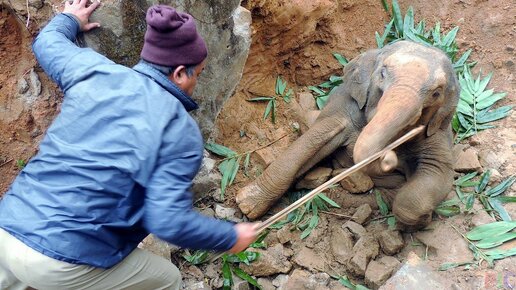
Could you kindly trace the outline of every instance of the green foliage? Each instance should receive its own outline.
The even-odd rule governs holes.
[[[488,186],[491,173],[489,169],[485,173],[478,177],[476,172],[467,174],[457,179],[454,183],[456,192],[458,199],[453,199],[442,203],[437,207],[436,212],[441,215],[448,216],[454,215],[460,212],[460,203],[464,204],[464,211],[468,213],[472,211],[473,206],[475,199],[478,199],[488,213],[498,220],[511,221],[511,217],[510,216],[503,206],[504,203],[516,202],[516,197],[506,196],[501,195],[516,181],[516,176],[511,176],[499,183],[493,186]]]
[[[312,231],[316,228],[319,222],[319,211],[329,211],[328,205],[335,208],[340,208],[340,206],[324,194],[320,193],[310,200],[304,206],[293,211],[287,215],[287,218],[270,226],[273,229],[278,229],[290,223],[292,224],[292,230],[298,229],[303,232],[301,234],[301,239],[304,239],[310,235]],[[292,203],[307,193],[309,191],[303,190],[289,193]]]
[[[26,161],[22,159],[18,159],[17,161],[16,159],[16,166],[19,167],[17,168],[21,170],[22,169],[26,166]]]
[[[221,198],[224,198],[226,188],[232,184],[240,167],[240,163],[244,154],[245,156],[244,167],[246,173],[247,171],[251,152],[247,152],[243,154],[239,154],[227,147],[219,144],[213,143],[205,143],[205,149],[215,154],[225,157],[218,167],[222,175],[221,184]]]
[[[381,195],[380,191],[374,189],[376,201],[382,216],[387,216],[387,222],[389,229],[394,229],[396,226],[396,219],[395,217],[391,215],[389,217],[390,209],[387,203],[386,203]]]
[[[328,100],[329,96],[334,90],[338,86],[343,82],[341,77],[332,75],[329,80],[321,84],[314,86],[309,86],[308,89],[315,93],[314,97],[318,108],[320,111],[325,106]],[[333,55],[337,60],[343,67],[348,64],[348,60],[342,55],[337,53],[333,53]]]
[[[284,102],[289,103],[293,93],[293,91],[290,87],[287,91],[287,83],[279,75],[276,80],[275,91],[276,96],[265,96],[253,98],[247,101],[254,102],[262,102],[267,101],[267,106],[264,112],[263,119],[265,120],[270,114],[271,120],[274,124],[276,120],[277,98],[283,98]]]
[[[465,67],[462,73],[459,73],[458,77],[461,88],[460,97],[456,113],[452,121],[452,126],[457,135],[455,139],[455,144],[466,138],[471,136],[482,130],[495,127],[491,122],[507,117],[513,106],[505,106],[495,109],[491,109],[494,104],[505,97],[508,93],[494,93],[493,89],[485,90],[492,76],[492,72],[482,79],[480,72],[476,78],[472,76],[469,68]]]
[[[485,250],[497,247],[505,243],[516,239],[516,221],[500,221],[478,226],[474,228],[465,235],[452,226],[469,244],[469,248],[473,251],[475,261],[456,263],[445,263],[440,266],[439,270],[445,270],[460,266],[467,265],[465,266],[475,265],[479,266],[483,261],[487,261],[490,267],[493,267],[495,259],[496,260],[516,255],[516,248],[511,248],[506,250],[497,248],[499,249]]]
[[[347,277],[348,276],[342,276],[338,275],[340,276],[331,276],[334,278],[338,280],[341,284],[342,285],[352,290],[368,290],[370,289],[360,284],[356,284],[350,281]]]

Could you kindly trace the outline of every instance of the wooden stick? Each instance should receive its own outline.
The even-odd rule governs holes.
[[[421,125],[407,133],[387,146],[382,150],[372,155],[340,173],[313,190],[290,205],[266,220],[265,222],[260,223],[257,229],[257,235],[264,231],[270,226],[277,222],[296,209],[300,207],[317,195],[331,186],[348,176],[358,171],[382,156],[387,152],[390,151],[424,131],[425,126]],[[220,253],[209,260],[212,262],[221,257],[223,253]]]

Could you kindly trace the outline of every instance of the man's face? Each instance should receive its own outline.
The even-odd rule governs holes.
[[[173,73],[170,77],[173,82],[183,91],[191,97],[193,93],[199,76],[204,69],[206,64],[206,60],[204,60],[196,66],[192,75],[188,76],[186,69],[187,68],[183,66],[179,66]]]

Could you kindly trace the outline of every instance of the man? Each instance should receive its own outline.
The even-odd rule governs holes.
[[[41,143],[39,152],[24,168],[0,203],[0,289],[10,289],[30,287],[41,289],[180,289],[181,279],[178,269],[167,260],[137,248],[138,243],[149,233],[181,247],[237,252],[244,250],[256,237],[255,225],[247,223],[233,224],[203,216],[192,210],[192,196],[189,189],[201,163],[203,147],[199,127],[187,112],[198,107],[190,97],[205,65],[207,50],[204,41],[197,32],[192,17],[167,6],[152,6],[146,14],[147,27],[141,62],[131,69],[117,64],[88,48],[79,48],[74,43],[77,33],[98,27],[99,23],[89,23],[89,17],[100,3],[96,1],[87,7],[88,0],[74,0],[44,28],[33,43],[33,50],[42,68],[58,84],[65,94],[60,113],[50,127]]]

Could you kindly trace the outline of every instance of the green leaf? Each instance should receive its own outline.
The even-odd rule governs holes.
[[[322,110],[325,106],[328,100],[329,96],[326,95],[326,96],[317,97],[316,99],[316,103],[319,110]]]
[[[505,203],[516,202],[516,196],[497,196],[499,197],[491,198],[491,200],[497,200],[502,203]]]
[[[287,84],[287,82],[283,80],[278,76],[277,79],[277,89],[276,94],[279,95],[283,95],[285,91]]]
[[[303,231],[301,235],[301,239],[304,239],[310,235],[312,230],[317,226],[319,219],[318,215],[314,214],[310,219],[310,221],[308,227]]]
[[[387,215],[389,212],[389,208],[388,206],[383,199],[380,192],[381,191],[375,190],[376,201],[379,207],[381,215]]]
[[[391,230],[396,228],[396,218],[393,216],[387,218],[388,229],[392,229]]]
[[[516,255],[516,247],[511,248],[513,249],[504,250],[500,249],[496,249],[488,251],[485,251],[485,254],[494,260],[502,259],[508,257],[515,255]]]
[[[326,95],[326,92],[323,91],[317,87],[313,86],[308,86],[308,90],[309,89],[318,94],[319,95]]]
[[[281,81],[280,76],[277,76],[276,82],[275,85],[275,94],[277,95],[281,95],[280,90],[280,85]]]
[[[408,32],[412,32],[412,31],[414,27],[414,15],[413,8],[410,6],[407,11],[404,20],[404,25],[403,30],[405,34],[405,36]]]
[[[478,226],[474,228],[466,234],[467,239],[474,241],[483,239],[489,237],[503,234],[512,230],[516,227],[516,221],[507,222],[505,221],[498,221],[500,222],[495,222],[483,225]]]
[[[477,110],[482,110],[486,108],[491,106],[498,101],[506,97],[507,93],[501,93],[493,94],[489,95],[488,93],[490,92],[492,93],[492,90],[488,90],[483,93],[477,98],[477,102],[476,106]],[[486,93],[485,96],[489,96],[484,99],[480,99],[485,95],[483,94]]]
[[[454,27],[444,38],[442,42],[442,45],[445,46],[451,46],[453,42],[455,39],[457,33],[459,29],[459,27]]]
[[[472,194],[470,194],[466,199],[466,205],[465,210],[468,211],[468,212],[472,210],[474,204],[475,196]]]
[[[389,8],[388,4],[386,0],[381,0],[382,4],[382,6],[387,13],[389,13]]]
[[[262,101],[269,101],[275,98],[273,97],[255,97],[257,98],[248,99],[247,101],[253,102]]]
[[[244,161],[244,173],[247,177],[248,175],[248,171],[250,160],[251,151],[250,153],[249,151],[246,155],[246,157]]]
[[[232,168],[231,169],[231,175],[228,184],[228,186],[232,184],[237,174],[240,164],[240,162],[242,158],[242,156],[239,156],[236,161]]]
[[[472,93],[471,93],[466,89],[462,89],[460,92],[460,101],[463,101],[469,105],[473,105],[475,102],[475,98]]]
[[[237,154],[236,152],[225,146],[219,144],[213,143],[206,143],[204,147],[205,147],[205,149],[215,154],[226,157],[231,157]]]
[[[487,170],[481,177],[480,182],[475,188],[475,192],[478,193],[480,193],[484,191],[489,181],[491,175],[491,171],[489,170]]]
[[[460,209],[459,207],[455,205],[456,206],[440,206],[435,209],[435,212],[439,215],[447,217],[450,217],[455,215],[460,214]]]
[[[438,270],[440,271],[444,271],[457,267],[465,265],[469,265],[472,263],[470,262],[462,262],[460,263],[445,263],[441,264]]]
[[[516,180],[516,178],[515,176],[511,176],[500,183],[496,186],[487,190],[485,194],[491,197],[494,197],[499,195],[509,188]]]
[[[402,38],[404,34],[403,33],[403,20],[401,14],[400,8],[398,3],[397,0],[392,0],[392,15],[394,20],[395,28],[398,33],[397,34],[398,38]]]
[[[271,119],[274,124],[276,120],[276,100],[274,99],[275,100],[271,100],[272,104],[272,108]]]
[[[221,185],[221,196],[223,197],[225,193],[226,187],[230,184],[230,180],[233,174],[234,168],[236,164],[237,159],[236,158],[232,158],[224,161],[219,165],[219,170],[220,170],[222,174]]]
[[[319,197],[331,206],[336,208],[340,208],[340,206],[334,201],[328,197],[323,193],[319,193],[321,194],[318,194],[318,198]]]
[[[488,109],[484,109],[486,110],[481,112],[477,115],[477,122],[481,124],[485,123],[490,122],[504,118],[508,116],[508,112],[512,109],[512,106],[504,106],[496,109],[492,111],[488,111]]]
[[[255,279],[241,269],[237,267],[235,267],[231,270],[233,270],[233,273],[242,279],[246,281],[252,285],[259,288],[259,289],[263,289],[261,287]]]
[[[514,232],[509,232],[504,234],[503,234],[486,238],[479,241],[476,245],[478,248],[482,249],[486,249],[495,247],[500,245],[507,241],[511,240],[516,239],[516,233]]]
[[[510,216],[503,206],[501,202],[495,199],[488,199],[489,203],[493,209],[494,210],[499,214],[500,218],[504,221],[510,221],[512,220]]]
[[[459,67],[461,70],[466,62],[466,61],[469,57],[472,51],[472,49],[468,49],[461,57],[458,61],[453,64],[454,68],[454,69],[458,69]]]
[[[202,250],[197,250],[199,251],[195,251],[193,255],[183,255],[183,259],[184,258],[190,263],[194,265],[202,264],[202,263],[206,262],[209,255],[210,254],[206,251]]]
[[[223,281],[223,289],[226,290],[231,290],[231,287],[233,284],[232,272],[229,264],[227,263],[223,263],[222,269]]]
[[[345,57],[338,53],[333,53],[333,55],[338,61],[342,66],[346,66],[348,64],[348,60]]]
[[[272,98],[268,103],[266,108],[264,112],[263,118],[264,120],[267,119],[267,118],[271,111],[273,107],[274,101]]]
[[[464,186],[462,184],[467,181],[472,179],[473,178],[477,175],[477,172],[471,172],[459,178],[454,181],[454,185]]]
[[[461,113],[466,115],[469,116],[473,117],[474,115],[473,109],[465,103],[460,101],[459,102],[457,108],[457,110]]]
[[[341,277],[340,277],[338,281],[344,286],[350,289],[355,289],[355,285],[351,283],[351,281],[345,276]]]

